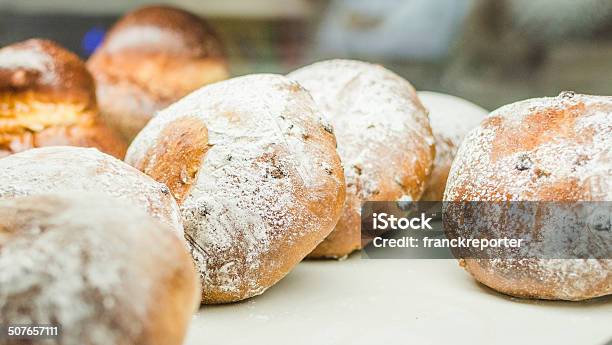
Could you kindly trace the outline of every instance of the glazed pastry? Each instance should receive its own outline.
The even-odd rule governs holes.
[[[96,81],[98,99],[102,113],[107,123],[120,132],[130,142],[135,136],[157,112],[192,91],[204,85],[227,78],[229,73],[222,45],[218,36],[204,20],[186,11],[166,6],[151,6],[138,9],[121,18],[109,31],[102,44],[94,53],[87,63]]]
[[[0,49],[0,157],[35,147],[65,145],[93,147],[122,159],[126,149],[126,144],[120,138],[101,122],[96,102],[94,83],[83,62],[75,55],[51,41],[35,39],[13,44]]]

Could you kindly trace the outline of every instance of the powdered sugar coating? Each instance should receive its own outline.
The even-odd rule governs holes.
[[[37,195],[55,192],[98,192],[130,202],[172,228],[177,235],[182,239],[183,229],[178,206],[165,185],[158,183],[132,167],[113,157],[92,148],[66,147],[58,146],[32,149],[0,159],[0,198],[5,199],[20,196]]]
[[[33,49],[29,50],[24,50],[0,49],[0,69],[29,69],[38,71],[43,78],[49,78],[47,81],[57,78],[55,74],[55,66],[51,56],[42,52],[42,51]]]
[[[135,139],[128,151],[126,162],[139,168],[146,159],[152,166],[159,158],[151,150],[161,138],[161,133],[169,124],[188,117],[201,120],[208,130],[208,148],[191,189],[180,205],[187,238],[204,284],[203,301],[209,303],[229,302],[258,295],[281,278],[331,231],[337,220],[344,197],[344,183],[342,168],[335,149],[335,140],[328,127],[323,121],[309,94],[298,84],[278,75],[262,74],[236,78],[204,87],[160,112]],[[173,164],[187,164],[180,160]]]
[[[0,201],[0,314],[0,324],[56,324],[62,326],[61,344],[69,345],[92,344],[158,344],[151,335],[156,332],[165,335],[174,331],[165,328],[151,329],[158,318],[158,303],[167,312],[166,290],[170,288],[179,294],[178,289],[191,290],[192,305],[184,307],[188,315],[197,301],[197,285],[192,267],[180,241],[163,225],[132,205],[100,194],[78,193],[22,197]],[[186,326],[178,320],[173,329]],[[32,344],[47,344],[45,340],[36,340]],[[171,287],[165,285],[170,279],[176,284]],[[189,315],[175,316],[183,318]]]
[[[473,201],[485,200],[503,201],[508,200],[558,201],[563,200],[612,201],[611,173],[612,123],[612,97],[579,95],[562,96],[527,100],[505,106],[495,111],[477,128],[470,132],[459,150],[451,171],[452,180],[448,184],[445,194],[449,200],[465,200],[466,195]],[[560,196],[545,193],[558,181],[574,181]]]
[[[339,236],[352,238],[350,248],[343,245],[342,253],[322,252],[321,256],[343,256],[360,247],[359,224],[359,215],[361,211],[361,201],[392,200],[409,197],[417,201],[423,192],[426,178],[430,173],[434,152],[434,142],[426,112],[416,95],[414,88],[408,81],[381,66],[354,60],[329,60],[312,64],[290,73],[288,77],[297,81],[309,91],[327,119],[333,126],[338,142],[338,151],[345,167],[345,177],[347,185],[347,201],[343,217],[338,226],[348,233]]]
[[[380,188],[380,176],[391,169],[373,157],[379,157],[383,160],[395,155],[402,155],[400,151],[407,151],[410,155],[411,147],[403,146],[406,136],[411,136],[428,147],[433,145],[433,139],[424,109],[414,93],[414,88],[405,80],[380,66],[358,61],[344,60],[329,60],[311,65],[290,73],[288,77],[296,80],[308,90],[322,110],[325,117],[333,126],[338,142],[338,150],[345,168],[347,184],[354,184],[358,179],[364,186],[358,193],[363,200],[369,200]],[[404,190],[405,194],[411,195],[414,200],[418,199],[422,190]],[[384,157],[380,157],[381,146],[389,153]],[[401,172],[395,172],[399,180]]]
[[[445,193],[445,200],[456,201],[612,201],[612,97],[582,95],[565,92],[557,97],[526,100],[503,107],[495,111],[477,128],[470,132],[458,152],[450,173]],[[504,292],[523,296],[556,299],[582,299],[612,293],[612,260],[561,260],[527,259],[521,260],[500,259],[487,261],[467,260],[467,267],[471,272],[483,270],[490,278],[475,276],[489,285],[496,284]],[[564,221],[553,217],[541,218],[535,234],[550,242],[567,237],[556,232],[560,228],[553,222]],[[607,247],[611,243],[601,243]],[[559,246],[568,245],[560,242]]]

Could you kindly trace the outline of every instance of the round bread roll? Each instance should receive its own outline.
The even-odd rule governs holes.
[[[63,145],[94,147],[120,158],[125,154],[126,144],[100,121],[95,95],[94,81],[82,61],[75,55],[51,41],[36,39],[26,41],[10,45],[0,49],[0,157],[35,147]]]
[[[167,225],[182,239],[183,233],[180,211],[168,188],[121,161],[96,150],[76,147],[47,147],[25,151],[0,159],[0,199],[12,198],[18,196],[36,195],[59,192],[100,192],[116,198],[125,200],[145,211],[161,222]]]
[[[612,137],[612,97],[582,95],[565,92],[557,97],[526,100],[502,107],[492,113],[475,129],[468,134],[458,152],[450,172],[444,198],[449,201],[480,201],[493,202],[516,201],[541,201],[541,208],[554,201],[611,201]],[[516,259],[503,257],[494,259],[481,259],[467,258],[460,261],[461,265],[480,282],[496,290],[513,296],[546,299],[579,300],[612,294],[612,259],[576,259],[534,258]],[[559,221],[556,217],[540,217],[530,224],[531,229],[513,228],[514,233],[502,233],[494,228],[497,223],[491,220],[492,233],[511,238],[520,233],[526,233],[531,238],[547,238],[552,236],[544,230]],[[453,212],[445,212],[445,226],[453,226],[451,230],[462,236],[472,237],[470,230],[456,225],[462,222],[469,224],[470,214],[461,213],[461,207],[455,207]],[[610,241],[601,243],[603,236],[595,235],[600,240],[599,247],[611,245]],[[461,222],[451,222],[458,218]]]
[[[201,86],[227,78],[229,73],[222,45],[218,37],[204,20],[188,12],[168,6],[151,6],[138,9],[128,14],[118,21],[107,34],[104,41],[88,61],[88,66],[97,83],[97,94],[103,117],[108,123],[122,133],[125,138],[131,141],[135,136],[158,111]]]
[[[436,154],[432,171],[421,200],[426,201],[438,201],[442,200],[451,165],[460,144],[467,133],[481,122],[488,113],[486,110],[466,100],[450,95],[434,92],[422,91],[417,93],[419,98],[429,113],[429,119],[435,140]]]
[[[242,77],[220,82],[200,89],[160,112],[136,138],[128,150],[125,161],[168,186],[179,203],[182,212],[186,238],[190,246],[204,285],[203,303],[221,303],[237,301],[260,294],[282,278],[329,234],[338,220],[345,196],[343,170],[335,148],[336,142],[329,125],[323,122],[311,96],[298,84],[280,75],[262,74]]]
[[[347,195],[343,213],[333,233],[310,254],[309,258],[342,258],[362,247],[360,232],[361,203],[365,201],[418,200],[422,195],[434,158],[434,141],[426,113],[411,84],[399,76],[380,66],[358,61],[344,60],[329,60],[307,66],[290,73],[288,77],[297,81],[308,90],[334,128],[338,144],[338,150],[344,166],[347,186]]]
[[[181,345],[193,313],[199,305],[199,283],[191,258],[182,243],[167,228],[133,206],[101,195],[77,193],[69,196],[65,194],[23,197],[0,201],[0,312],[0,323],[4,325],[60,325],[62,334],[52,343],[66,345],[82,344],[101,345]],[[10,339],[5,344],[25,344],[24,340]],[[41,344],[50,341],[38,340],[29,343]]]

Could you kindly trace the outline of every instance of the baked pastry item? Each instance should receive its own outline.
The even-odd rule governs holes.
[[[88,66],[96,81],[98,99],[104,119],[130,142],[135,136],[157,112],[192,91],[204,85],[227,78],[229,73],[222,45],[219,38],[204,20],[186,11],[167,6],[151,6],[138,9],[128,14],[118,21],[107,34],[103,43],[94,53],[88,61]]]
[[[335,139],[329,126],[321,120],[320,114],[308,93],[299,84],[279,75],[261,74],[236,78],[206,86],[160,112],[143,130],[129,147],[125,161],[168,186],[180,205],[187,239],[203,283],[203,303],[221,303],[237,301],[260,294],[282,278],[331,232],[338,219],[344,201],[345,187],[342,168],[335,146]]]
[[[182,239],[183,231],[179,209],[168,188],[121,161],[96,150],[76,147],[47,147],[34,149],[19,153],[0,159],[0,199],[60,192],[97,192],[130,202],[171,228]]]
[[[288,77],[297,81],[308,90],[334,128],[338,144],[338,150],[344,166],[347,186],[347,196],[343,213],[333,233],[310,254],[310,258],[341,258],[362,247],[360,232],[361,201],[418,200],[423,192],[434,158],[434,141],[426,113],[411,84],[399,76],[380,66],[358,61],[344,60],[329,60],[307,66],[290,73]]]
[[[419,91],[417,95],[429,113],[429,119],[435,140],[436,153],[432,171],[421,199],[423,201],[438,201],[442,200],[450,168],[455,155],[460,144],[467,133],[481,122],[488,113],[486,110],[466,100],[451,95],[426,91]]]
[[[0,157],[35,147],[58,145],[67,145],[93,147],[123,159],[127,145],[100,121],[96,102],[94,83],[83,62],[74,54],[66,50],[55,43],[47,40],[32,39],[22,42],[13,44],[0,49]]]
[[[516,236],[547,240],[571,247],[577,244],[560,241],[559,227],[553,225],[560,220],[567,223],[573,219],[548,216],[542,211],[552,202],[569,202],[574,201],[595,202],[612,200],[611,176],[612,160],[612,97],[583,95],[565,92],[557,97],[526,100],[502,107],[492,113],[466,137],[458,152],[450,172],[444,198],[449,201],[482,201],[484,206],[491,203],[509,201],[537,201],[538,213],[528,226],[511,228],[512,233],[500,233],[499,224],[493,218],[488,228],[499,238]],[[570,300],[581,300],[612,293],[612,259],[561,259],[535,256],[518,259],[503,256],[492,259],[462,258],[461,265],[480,282],[500,292],[519,297]],[[444,217],[445,229],[466,237],[471,237],[471,230],[460,225],[469,224],[474,215],[462,212],[463,208],[448,204]],[[607,232],[591,231],[580,241],[581,250],[591,251],[589,242],[597,241],[596,246],[611,249],[609,222]],[[551,225],[555,232],[545,232]]]
[[[61,336],[52,343],[60,344],[125,345],[181,344],[193,313],[199,305],[199,282],[191,258],[180,240],[171,234],[167,227],[155,221],[143,211],[106,196],[77,193],[69,196],[65,194],[23,197],[0,201],[0,322],[5,325],[14,324],[61,325]],[[4,339],[2,344],[24,344],[24,340]],[[42,339],[31,343],[48,343]]]

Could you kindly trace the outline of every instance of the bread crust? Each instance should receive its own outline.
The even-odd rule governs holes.
[[[203,284],[203,303],[223,303],[239,301],[262,293],[282,278],[329,234],[338,220],[345,196],[343,171],[335,146],[335,139],[328,125],[320,119],[320,114],[308,93],[298,84],[278,75],[264,74],[236,78],[206,86],[165,109],[145,127],[129,148],[125,161],[138,169],[152,174],[160,181],[170,181],[169,185],[180,204],[187,238]],[[164,154],[179,151],[185,154]]]
[[[445,201],[533,201],[540,202],[563,201],[611,201],[610,173],[612,138],[612,97],[583,95],[565,92],[557,97],[526,100],[505,106],[495,111],[465,139],[452,166],[445,192]],[[461,264],[475,279],[500,292],[519,297],[545,299],[580,300],[612,294],[612,259],[510,259],[500,258],[496,259],[461,259]],[[519,229],[515,231],[528,232],[534,237],[542,236],[541,230],[549,222],[555,220],[540,217],[531,229]],[[465,217],[453,213],[452,217]],[[514,234],[501,234],[510,237]],[[450,230],[462,232],[454,228]]]
[[[0,199],[5,199],[23,196],[62,192],[98,192],[129,202],[171,228],[178,238],[183,239],[183,230],[178,206],[166,186],[155,181],[139,171],[119,160],[93,149],[74,147],[63,147],[59,146],[33,149],[15,154],[0,160]]]
[[[97,49],[87,63],[96,81],[98,100],[105,120],[120,132],[130,142],[136,135],[157,112],[192,91],[204,85],[227,78],[229,73],[223,46],[219,37],[204,20],[184,10],[167,6],[148,6],[136,10],[121,18],[110,30],[101,46]]]
[[[32,39],[22,42],[13,44],[0,49],[0,157],[35,147],[54,145],[68,145],[94,147],[120,158],[125,154],[126,144],[105,125],[99,116],[96,101],[94,82],[82,61],[75,55],[49,40]]]
[[[343,213],[333,233],[310,254],[308,258],[342,258],[363,246],[360,234],[361,201],[418,200],[423,192],[435,154],[434,141],[425,110],[420,102],[412,85],[401,77],[380,66],[353,60],[329,60],[307,66],[290,73],[288,77],[297,81],[309,91],[334,129],[338,142],[338,150],[345,168],[345,177],[347,185],[347,195]]]
[[[4,324],[59,324],[62,328],[59,344],[175,345],[182,344],[192,315],[199,305],[199,282],[191,258],[180,240],[171,234],[169,228],[154,220],[144,212],[134,206],[100,194],[72,193],[21,197],[0,201],[0,263],[2,282],[0,293],[0,321]]]

